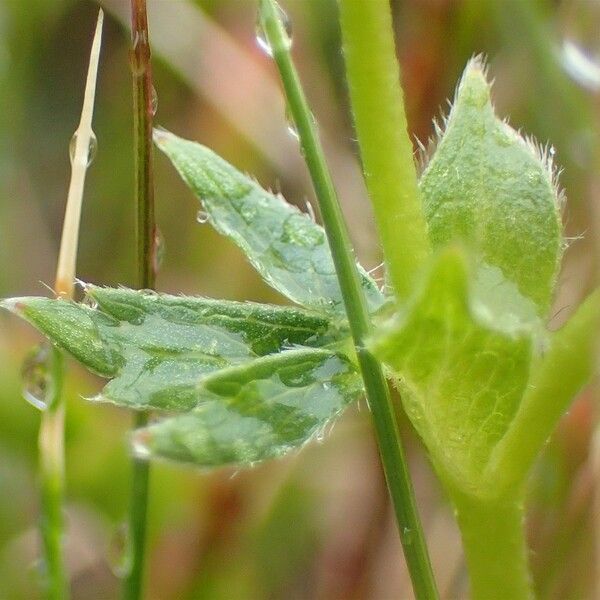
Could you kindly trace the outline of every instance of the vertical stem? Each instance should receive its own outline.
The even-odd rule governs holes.
[[[41,494],[41,530],[47,579],[47,597],[53,600],[63,600],[69,597],[69,589],[63,550],[64,526],[63,508],[64,496],[64,430],[65,408],[63,396],[64,363],[62,353],[53,346],[50,358],[50,371],[47,407],[42,415],[38,439]],[[90,146],[93,138],[92,122],[104,11],[100,10],[98,16],[90,57],[81,116],[74,140],[74,145],[70,149],[72,167],[55,281],[55,290],[58,295],[71,299],[73,295],[81,210],[86,173],[90,162]]]
[[[52,388],[49,392],[48,405],[41,419],[38,442],[39,450],[39,464],[41,483],[41,529],[46,575],[47,597],[52,600],[63,600],[69,597],[68,584],[63,549],[64,527],[63,505],[64,493],[64,422],[65,408],[62,396],[64,368],[62,355],[59,349],[52,347],[50,359],[50,380]]]
[[[389,0],[340,0],[340,10],[347,78],[365,178],[384,252],[386,268],[390,281],[398,298],[403,300],[412,292],[415,276],[431,251],[425,219],[422,210],[413,155],[413,147],[408,134],[398,63],[396,57]]]
[[[403,451],[388,387],[380,364],[364,345],[371,330],[371,325],[349,237],[316,130],[315,124],[290,55],[291,41],[288,37],[273,0],[260,0],[260,16],[265,33],[284,86],[286,98],[294,120],[307,164],[313,181],[341,289],[371,412],[388,487],[392,498],[405,555],[417,599],[433,599],[438,597],[425,541],[417,510],[411,481]]]
[[[527,553],[523,527],[524,514],[522,505],[521,494],[517,491],[513,496],[492,500],[476,498],[453,494],[457,517],[463,540],[471,586],[471,597],[475,600],[530,600],[533,596],[528,569]]]
[[[154,211],[153,164],[152,147],[153,107],[153,90],[150,47],[146,5],[145,0],[131,0],[132,32],[131,65],[133,80],[134,140],[135,176],[136,230],[138,288],[151,289],[155,287],[156,271],[156,231]],[[149,482],[149,465],[147,461],[134,458],[129,518],[130,568],[124,580],[123,597],[128,600],[138,600],[142,596]],[[134,427],[141,427],[147,423],[147,413],[136,413]]]
[[[150,45],[146,6],[146,0],[131,0],[132,20],[132,33],[131,66],[133,78],[134,142],[135,178],[135,198],[137,215],[136,226],[138,277],[138,288],[154,288],[156,275],[156,233],[154,208],[153,161],[152,131],[153,125],[153,89]]]

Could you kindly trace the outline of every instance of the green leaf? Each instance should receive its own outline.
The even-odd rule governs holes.
[[[200,199],[210,221],[219,232],[231,238],[242,250],[267,283],[293,301],[308,308],[344,316],[345,312],[335,269],[324,230],[306,215],[277,195],[265,191],[253,180],[238,171],[209,149],[197,143],[185,140],[163,130],[156,130],[155,143],[170,159],[186,183]],[[360,268],[362,286],[371,311],[378,309],[383,304],[383,297],[375,282]]]
[[[261,460],[278,457],[322,435],[327,424],[362,393],[362,380],[351,363],[346,359],[325,349],[295,349],[260,358],[252,362],[219,371],[204,378],[195,390],[198,406],[189,413],[171,418],[137,431],[134,436],[133,447],[140,456],[164,458],[206,467],[229,464],[250,465]]]
[[[493,449],[506,432],[517,411],[528,381],[532,357],[540,351],[545,339],[541,322],[536,318],[528,300],[519,297],[515,287],[508,283],[502,287],[504,297],[513,296],[506,309],[491,303],[480,290],[490,278],[490,271],[478,274],[478,279],[472,276],[464,255],[458,248],[449,248],[438,256],[411,304],[380,329],[372,342],[372,347],[377,356],[392,368],[407,414],[424,441],[441,475],[461,489],[479,494],[482,473]]]
[[[328,321],[321,316],[299,309],[175,296],[122,289],[88,287],[89,300],[98,304],[96,308],[61,299],[33,298],[19,298],[3,301],[0,305],[10,309],[30,322],[53,342],[71,354],[94,373],[115,379],[109,382],[98,399],[129,407],[185,411],[196,405],[196,387],[201,378],[219,369],[242,363],[298,345],[321,346],[338,340],[346,335],[331,329]]]
[[[550,159],[537,149],[531,141],[525,140],[506,123],[495,116],[490,97],[490,86],[486,80],[482,60],[474,59],[468,65],[458,88],[455,101],[436,149],[420,180],[425,212],[433,246],[439,248],[456,239],[467,245],[482,262],[500,268],[505,278],[515,283],[522,294],[535,302],[540,315],[546,314],[550,306],[561,256],[562,239],[559,200]]]

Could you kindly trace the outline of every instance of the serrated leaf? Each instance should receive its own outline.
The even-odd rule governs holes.
[[[133,408],[148,408],[184,411],[196,406],[196,387],[201,378],[216,370],[238,364],[297,345],[320,346],[331,342],[333,333],[326,318],[301,309],[183,297],[121,289],[90,287],[88,291],[89,298],[98,304],[96,308],[61,299],[33,298],[17,298],[0,303],[30,322],[53,342],[68,352],[96,374],[112,378],[98,399]]]
[[[221,233],[231,238],[242,250],[267,283],[291,300],[305,307],[343,316],[345,312],[335,269],[324,230],[306,215],[277,195],[265,191],[253,180],[241,173],[209,149],[197,143],[185,140],[163,130],[156,130],[155,143],[170,159],[184,180],[199,198],[213,226]],[[383,297],[376,284],[364,270],[360,268],[362,286],[371,311],[378,309],[383,304]]]
[[[450,248],[437,257],[423,285],[409,306],[379,330],[372,344],[374,353],[392,368],[408,415],[427,446],[441,474],[463,489],[477,493],[481,476],[493,449],[507,430],[517,411],[528,380],[532,358],[544,341],[542,324],[535,316],[531,321],[526,298],[513,298],[505,315],[478,292],[478,285],[471,274],[464,254],[456,248]],[[523,307],[515,314],[511,311],[513,306]],[[504,287],[504,295],[510,294],[511,286]],[[513,285],[512,294],[518,294]]]
[[[258,461],[281,456],[319,435],[331,420],[359,396],[362,390],[362,380],[348,360],[325,349],[296,349],[260,358],[250,363],[228,368],[210,375],[202,380],[195,392],[199,406],[189,413],[164,420],[136,432],[133,441],[134,450],[141,456],[164,458],[206,467],[230,464],[251,465]]]
[[[490,98],[490,86],[486,80],[481,60],[474,59],[467,66],[438,146],[420,180],[420,187],[432,243],[436,249],[457,240],[469,245],[472,252],[487,264],[500,268],[505,278],[515,283],[522,294],[535,302],[540,315],[546,314],[550,306],[561,256],[562,241],[559,200],[549,159],[530,142],[525,140],[507,124],[496,117]]]

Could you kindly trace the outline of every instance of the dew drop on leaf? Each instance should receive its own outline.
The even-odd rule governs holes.
[[[89,166],[93,161],[97,153],[98,145],[97,139],[95,133],[91,131],[91,135],[89,140],[86,166]],[[73,135],[70,141],[69,146],[69,153],[71,164],[74,164],[76,157],[76,151],[78,135],[77,130]]]
[[[22,384],[22,394],[25,400],[39,410],[43,411],[47,409],[49,401],[49,395],[51,392],[51,377],[50,372],[51,350],[50,346],[47,342],[39,345],[32,349],[23,362],[21,370]]]
[[[199,210],[197,213],[196,217],[196,221],[200,224],[205,224],[209,221],[209,216],[207,212],[203,210]]]
[[[560,50],[560,57],[563,67],[569,76],[582,87],[593,92],[600,92],[600,39],[598,32],[600,25],[600,2],[593,0],[573,0],[567,4],[562,21],[563,40]]]
[[[273,55],[272,49],[263,30],[259,15],[256,27],[256,41],[261,50],[271,58]],[[287,41],[287,49],[290,49],[292,45],[292,23],[285,11],[276,3],[276,9],[278,13],[279,19],[285,29]]]

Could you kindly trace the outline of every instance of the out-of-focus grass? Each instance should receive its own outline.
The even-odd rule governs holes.
[[[368,423],[364,411],[350,411],[322,445],[309,446],[296,456],[237,475],[230,470],[208,474],[163,464],[153,468],[148,599],[367,598],[411,597]],[[555,145],[569,201],[566,220],[568,235],[586,234],[568,251],[553,322],[557,326],[597,278],[599,249],[598,103],[567,78],[553,54],[560,41],[562,7],[550,2],[522,0],[401,0],[393,1],[411,128],[422,140],[432,133],[431,118],[440,113],[469,55],[484,50],[490,60],[499,112],[511,116],[511,123]],[[54,272],[69,169],[67,147],[76,124],[83,88],[86,54],[97,8],[93,0],[30,0],[0,3],[0,295],[46,294]],[[295,141],[286,135],[283,106],[273,68],[254,43],[254,2],[234,0],[150,0],[159,108],[156,120],[174,131],[201,140],[302,207],[311,192]],[[87,403],[80,395],[93,395],[100,384],[71,363],[68,380],[67,462],[70,536],[68,550],[75,599],[116,598],[118,583],[110,568],[111,540],[126,511],[129,469],[126,440],[129,415],[114,408]],[[110,285],[131,283],[134,271],[130,78],[128,68],[128,38],[117,17],[129,9],[123,0],[108,0],[95,122],[100,151],[88,175],[78,270],[80,278]],[[530,529],[536,585],[544,598],[590,597],[595,523],[592,509],[599,474],[590,451],[597,401],[591,389],[574,407],[540,461],[532,483]],[[20,397],[19,363],[36,338],[26,327],[0,314],[0,598],[36,598],[37,548],[36,434],[39,414]],[[350,129],[334,0],[291,0],[285,4],[294,22],[294,51],[321,129],[360,257],[370,267],[380,261]],[[158,283],[159,289],[228,298],[278,302],[282,299],[263,285],[237,249],[194,219],[199,206],[161,157],[156,157],[157,216],[167,247]],[[440,585],[446,598],[464,597],[465,579],[456,529],[417,441],[411,436],[410,454],[420,504]]]

